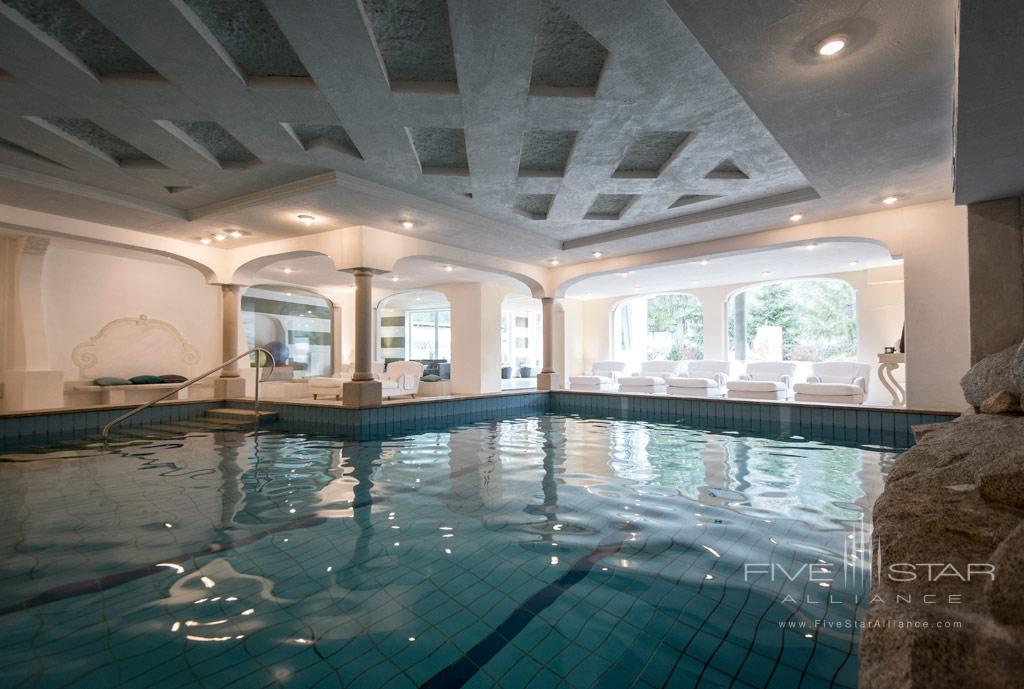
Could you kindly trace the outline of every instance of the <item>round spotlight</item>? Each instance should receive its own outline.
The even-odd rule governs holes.
[[[836,35],[828,37],[823,40],[816,46],[815,50],[820,56],[829,57],[836,55],[846,48],[848,39],[845,35]]]
[[[789,216],[789,220],[793,222],[798,222],[803,219],[803,215],[799,213],[796,213]]]
[[[628,272],[621,272],[617,274],[622,278],[626,278],[631,274]]]
[[[770,275],[771,273],[771,271],[762,271],[761,274],[762,277],[765,277]]]
[[[709,260],[705,259],[703,260],[701,260],[700,263],[701,266],[705,266],[709,265]]]
[[[855,266],[859,264],[859,261],[855,260],[851,261],[849,263],[850,266]]]
[[[226,239],[226,235],[217,233],[213,237],[214,239],[219,242],[223,241]]]
[[[406,229],[410,229],[414,227],[416,225],[411,221],[408,220],[401,222],[401,226]]]
[[[701,282],[697,280],[693,280],[692,282],[691,280],[691,285],[699,285],[700,283]]]
[[[451,272],[454,270],[453,266],[449,265],[445,265],[443,269],[447,272]]]
[[[895,196],[888,196],[882,199],[882,203],[886,205],[892,205],[896,204],[899,200],[899,198]]]
[[[401,279],[397,276],[393,276],[389,279],[393,282],[397,282]]]
[[[603,252],[599,251],[593,251],[592,256],[595,258],[600,258],[603,256]]]
[[[305,214],[301,214],[296,217],[305,225],[310,226],[317,219],[313,216]]]
[[[289,267],[286,267],[282,269],[285,274],[290,274],[293,272],[291,268]]]
[[[808,251],[812,251],[815,250],[817,245],[812,243],[807,245],[806,248]]]
[[[208,237],[204,237],[199,240],[201,244],[208,245],[210,244],[212,240]]]
[[[634,291],[637,292],[641,291],[640,290],[640,287],[634,287]]]
[[[549,261],[550,265],[555,266],[559,265],[561,262],[558,258],[554,258]]]
[[[232,238],[240,238],[243,236],[242,232],[241,232],[237,230],[233,230],[229,232],[229,234]]]

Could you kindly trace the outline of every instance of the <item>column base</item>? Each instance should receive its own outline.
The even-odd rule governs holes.
[[[343,406],[360,408],[367,407],[382,407],[382,386],[380,381],[374,380],[368,381],[355,381],[345,382],[342,387],[342,400]]]
[[[7,370],[4,374],[5,383],[1,408],[5,411],[18,411],[59,408],[64,407],[63,370]]]
[[[537,390],[556,390],[561,388],[560,376],[557,372],[545,373],[542,372],[537,375]]]
[[[214,398],[225,398],[244,397],[246,390],[245,380],[240,377],[221,377],[214,380]]]

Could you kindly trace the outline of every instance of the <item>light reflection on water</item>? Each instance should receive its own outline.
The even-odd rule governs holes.
[[[221,663],[266,673],[264,679],[305,686],[295,668],[316,667],[346,683],[369,677],[385,660],[414,685],[430,678],[555,584],[542,627],[554,629],[566,657],[583,648],[595,668],[605,643],[636,649],[636,673],[657,660],[710,681],[723,672],[683,654],[692,644],[717,639],[719,651],[745,649],[743,658],[773,658],[778,670],[811,672],[808,687],[832,677],[840,685],[856,683],[855,632],[781,632],[777,620],[821,616],[852,620],[859,612],[851,596],[864,593],[861,583],[833,586],[836,602],[780,605],[781,583],[743,580],[743,562],[803,562],[810,559],[840,570],[847,532],[869,514],[892,456],[880,451],[710,433],[663,424],[544,416],[362,443],[280,434],[222,433],[127,449],[121,455],[0,465],[2,503],[0,631],[9,642],[0,653],[2,664],[22,680],[73,683],[93,672],[129,673],[145,648],[169,656],[161,672],[188,677],[199,645],[220,647]],[[646,647],[628,631],[647,628],[676,643]],[[591,643],[579,634],[607,627],[605,639]],[[580,669],[549,665],[560,678]],[[291,653],[316,653],[302,666]],[[684,629],[699,630],[684,645]],[[201,683],[222,686],[213,674]]]

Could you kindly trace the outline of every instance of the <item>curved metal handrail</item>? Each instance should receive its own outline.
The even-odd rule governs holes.
[[[187,381],[172,389],[162,396],[148,402],[123,414],[107,423],[101,431],[101,439],[106,445],[111,428],[140,412],[176,394],[182,390],[222,369],[232,363],[257,352],[266,354],[270,362],[270,376],[276,369],[276,362],[271,352],[261,347],[255,347],[224,362],[206,372]],[[254,409],[257,427],[259,429],[259,385],[261,381],[261,371],[263,367],[257,356],[254,403]]]

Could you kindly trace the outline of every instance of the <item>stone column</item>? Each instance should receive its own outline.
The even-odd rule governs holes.
[[[222,362],[240,354],[239,335],[238,337],[241,308],[242,285],[221,285],[222,299]],[[215,397],[239,397],[245,395],[245,380],[239,376],[239,362],[235,361],[221,369],[219,376],[215,381]]]
[[[990,355],[1017,344],[1024,338],[1024,238],[1021,231],[1021,200],[1017,197],[967,205],[970,339],[972,365]]]
[[[542,390],[560,389],[559,375],[554,371],[554,297],[544,297],[541,299],[542,305],[543,331],[543,348],[542,369],[537,378],[537,389]]]
[[[354,309],[355,313],[354,342],[354,369],[352,381],[343,385],[343,402],[345,406],[360,407],[380,406],[382,402],[381,383],[373,378],[372,366],[373,338],[372,271],[360,268],[352,271],[355,283]]]
[[[341,371],[342,363],[342,350],[341,343],[342,323],[341,308],[332,304],[331,339],[332,343],[331,358],[331,364],[332,375]]]

